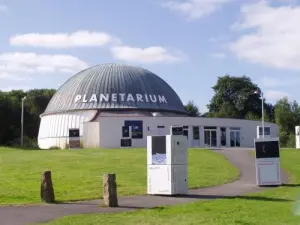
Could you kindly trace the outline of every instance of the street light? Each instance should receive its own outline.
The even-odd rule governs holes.
[[[258,90],[257,90],[253,93],[260,95],[261,97],[262,111],[262,135],[264,139],[264,101],[263,92],[262,92]]]
[[[26,96],[22,98],[21,101],[22,105],[21,103],[22,106],[21,113],[21,145],[23,148],[23,131],[24,117],[24,101],[26,98]]]

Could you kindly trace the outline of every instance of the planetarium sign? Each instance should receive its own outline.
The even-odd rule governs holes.
[[[102,94],[82,95],[76,95],[74,101],[75,105],[77,103],[87,103],[108,102],[141,102],[158,103],[156,102],[163,103],[167,103],[167,100],[164,95],[160,95],[140,94],[134,94],[128,93],[130,94],[120,93],[113,93],[109,94]]]

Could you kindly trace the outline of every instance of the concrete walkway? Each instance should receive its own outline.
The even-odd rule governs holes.
[[[241,198],[246,198],[243,194],[260,191],[268,188],[257,187],[256,185],[254,157],[250,155],[250,151],[242,151],[238,149],[223,149],[214,151],[224,155],[231,163],[239,169],[240,173],[240,178],[233,182],[215,187],[190,190],[188,195],[179,197],[144,196],[119,197],[119,203],[120,207],[116,208],[110,208],[98,207],[103,204],[102,200],[82,201],[81,202],[57,204],[43,205],[19,206],[6,206],[0,207],[0,225],[21,225],[31,223],[38,223],[50,221],[57,218],[69,215],[92,213],[107,213],[127,211],[131,211],[136,209],[151,208],[161,206],[172,205],[186,203],[198,200],[203,200],[238,196]],[[286,183],[288,182],[286,174],[282,173],[283,182]]]

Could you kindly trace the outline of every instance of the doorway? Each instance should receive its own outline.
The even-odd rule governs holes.
[[[240,147],[240,129],[238,128],[231,128],[230,133],[230,146],[233,147]]]
[[[200,137],[199,126],[193,126],[193,145],[191,146],[196,147],[200,147]]]
[[[204,143],[206,147],[216,147],[217,145],[217,134],[216,130],[204,130]]]
[[[220,130],[221,131],[220,138],[221,146],[223,147],[227,146],[226,135],[226,127],[221,127]]]

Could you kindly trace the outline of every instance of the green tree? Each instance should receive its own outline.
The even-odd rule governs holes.
[[[0,119],[1,123],[0,130],[0,145],[14,145],[20,143],[20,134],[21,126],[20,122],[21,116],[21,97],[28,96],[24,103],[24,140],[36,140],[38,133],[40,120],[39,115],[43,113],[48,103],[56,91],[52,89],[37,89],[26,92],[22,90],[14,90],[7,92],[0,92]]]
[[[189,116],[196,117],[200,116],[202,114],[199,111],[198,107],[196,105],[193,101],[189,101],[185,106],[186,111],[188,112]]]
[[[283,98],[276,102],[275,107],[274,113],[275,115],[275,121],[280,127],[280,142],[282,146],[289,147],[295,147],[295,126],[299,124],[300,124],[300,108],[297,102],[296,101],[290,102],[289,103],[288,98]]]
[[[238,77],[226,75],[218,78],[216,85],[211,88],[214,90],[214,95],[211,100],[207,107],[209,110],[210,115],[214,117],[219,116],[233,118],[238,118],[242,119],[249,118],[254,118],[256,119],[261,118],[261,100],[260,95],[254,94],[255,90],[260,92],[260,88],[256,84],[252,83],[251,79],[246,76]],[[266,104],[264,100],[264,106],[266,113],[266,121],[273,119],[272,108],[274,107],[270,104]],[[226,109],[229,112],[225,112]]]

